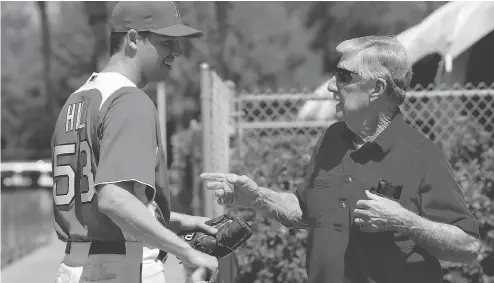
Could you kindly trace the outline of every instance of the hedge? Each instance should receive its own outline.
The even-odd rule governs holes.
[[[471,282],[494,283],[494,201],[494,147],[492,135],[483,130],[482,126],[470,123],[470,119],[464,119],[456,123],[462,130],[446,148],[445,153],[450,161],[456,177],[464,190],[469,207],[479,222],[481,234],[481,251],[476,261],[466,264],[442,262],[445,283]],[[262,282],[266,283],[285,282],[306,282],[305,258],[307,230],[288,229],[273,220],[264,218],[250,210],[237,209],[230,211],[252,224],[254,233],[251,239],[235,253],[239,262],[239,274],[237,282]],[[316,139],[308,139],[302,136],[280,136],[275,139],[263,139],[249,144],[241,150],[232,148],[231,171],[238,174],[244,174],[254,179],[258,184],[276,190],[293,192],[295,188],[303,183],[305,171]],[[200,126],[180,133],[181,137],[189,138],[177,152],[181,152],[181,158],[191,159],[190,155],[195,155],[194,162],[200,165]]]

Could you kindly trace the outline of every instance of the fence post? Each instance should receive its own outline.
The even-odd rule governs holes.
[[[166,130],[167,132],[166,125],[167,120],[166,117],[167,117],[166,112],[166,99],[167,101],[166,92],[166,86],[164,81],[162,81],[157,83],[157,104],[160,128],[162,142],[165,153],[165,156],[168,160],[167,145],[167,141],[166,136],[167,138]]]
[[[230,80],[229,80],[225,82],[226,86],[228,87],[230,91],[228,95],[229,104],[228,111],[228,121],[229,129],[232,129],[229,127],[233,127],[233,131],[237,136],[237,117],[238,119],[236,108],[237,110],[236,95],[236,87],[234,82]],[[230,131],[228,134],[228,142],[229,148],[231,147],[230,140]],[[230,165],[229,163],[230,159],[230,155],[227,159],[228,160],[228,164],[226,164],[226,168],[230,169]]]
[[[234,83],[232,81],[231,84],[232,95],[231,97],[233,106],[232,109],[233,124],[235,132],[235,145],[239,151],[240,150],[241,150],[240,146],[243,139],[243,130],[241,126],[242,121],[243,117],[243,113],[241,97],[241,93],[236,91],[236,87]]]
[[[211,80],[209,67],[207,63],[202,63],[201,66],[201,109],[202,131],[203,172],[210,172],[212,168],[211,145],[211,102],[212,98],[211,87]],[[207,189],[204,182],[202,183],[204,202],[204,216],[208,217],[212,217],[213,208],[212,205],[212,199],[208,196]]]
[[[236,127],[234,118],[235,108],[235,85],[233,81],[228,80],[225,83],[229,91],[222,96],[223,100],[223,108],[224,114],[221,116],[226,120],[221,121],[226,127],[225,132],[222,138],[226,139],[225,143],[226,147],[223,149],[226,158],[222,159],[222,164],[220,164],[221,169],[226,172],[230,172],[230,133],[231,127]],[[219,283],[235,283],[238,271],[238,262],[234,253],[220,260],[219,261]],[[228,209],[223,207],[217,207],[217,214],[221,214],[228,213]]]

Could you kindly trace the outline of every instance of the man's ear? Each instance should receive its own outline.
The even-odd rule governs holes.
[[[126,33],[127,43],[127,49],[128,47],[131,54],[135,54],[137,51],[137,50],[138,32],[133,29],[131,29]]]
[[[385,92],[387,87],[387,83],[384,79],[380,78],[376,80],[376,84],[375,88],[371,94],[370,98],[371,102],[377,99],[382,96]]]

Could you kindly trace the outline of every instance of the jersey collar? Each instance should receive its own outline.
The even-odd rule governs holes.
[[[94,72],[91,76],[88,81],[92,81],[97,78],[99,79],[112,81],[118,84],[119,83],[123,85],[131,86],[133,87],[137,87],[133,82],[123,75],[117,72],[102,72],[100,73]]]

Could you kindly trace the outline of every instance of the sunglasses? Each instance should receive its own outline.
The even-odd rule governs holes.
[[[352,71],[339,67],[338,66],[335,70],[335,75],[338,82],[343,83],[347,83],[351,81],[353,79],[354,75],[358,75],[358,73]]]

